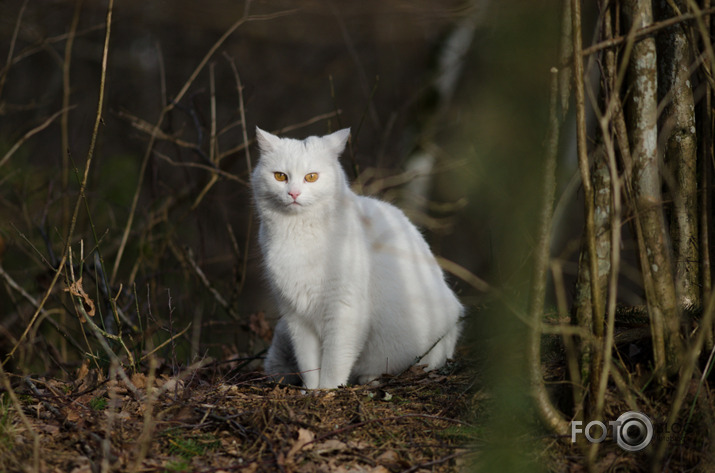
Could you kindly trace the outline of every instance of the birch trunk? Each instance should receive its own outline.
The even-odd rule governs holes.
[[[634,43],[631,57],[628,66],[630,92],[627,97],[626,107],[632,154],[632,168],[631,181],[641,263],[648,308],[650,314],[655,367],[661,373],[659,379],[664,382],[664,369],[671,370],[675,368],[680,345],[678,316],[671,255],[663,207],[660,166],[657,150],[657,96],[656,47],[653,37],[644,37]],[[630,27],[643,28],[653,23],[652,6],[650,0],[626,0],[623,4],[625,16]]]
[[[673,207],[670,219],[670,235],[673,243],[677,301],[681,309],[701,305],[700,293],[697,174],[697,144],[694,101],[689,69],[693,61],[692,48],[683,24],[678,24],[664,30],[657,38],[659,62],[659,98],[665,105],[661,120],[661,139],[665,141],[664,160],[668,174],[668,183],[672,197]],[[665,11],[659,12],[664,19],[678,14],[669,4],[663,4]],[[680,11],[685,11],[684,1],[674,1]]]

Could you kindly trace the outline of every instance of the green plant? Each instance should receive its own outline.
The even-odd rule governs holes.
[[[219,440],[212,434],[196,434],[186,433],[179,429],[171,429],[163,434],[167,437],[168,445],[168,450],[170,454],[178,455],[184,459],[188,460],[194,457],[203,455],[207,452],[217,448],[220,444]]]
[[[0,396],[0,452],[8,451],[11,450],[14,443],[14,437],[15,435],[12,421],[11,408],[11,402],[7,393],[3,393]]]
[[[90,406],[93,410],[98,411],[104,410],[107,406],[108,401],[107,398],[101,396],[97,396],[97,397],[92,398],[89,403]]]
[[[190,465],[187,459],[181,458],[182,459],[168,461],[163,470],[166,473],[172,472],[176,472],[187,471],[190,469]]]

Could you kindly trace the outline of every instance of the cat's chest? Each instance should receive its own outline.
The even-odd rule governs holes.
[[[264,261],[270,283],[282,298],[294,305],[296,310],[304,311],[311,309],[317,299],[323,298],[330,287],[330,278],[327,274],[331,271],[329,241],[326,235],[322,235],[318,233],[308,234],[297,232],[287,232],[283,234],[271,233],[263,227],[261,239]]]
[[[275,276],[284,276],[288,278],[310,277],[318,274],[317,270],[323,266],[323,261],[326,257],[325,240],[317,237],[313,239],[302,239],[294,238],[268,245],[264,250],[265,259],[269,270]]]

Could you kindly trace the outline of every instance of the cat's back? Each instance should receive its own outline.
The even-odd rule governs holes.
[[[364,196],[356,196],[360,221],[367,239],[372,249],[378,251],[393,248],[400,248],[401,252],[408,251],[431,256],[431,252],[421,233],[417,228],[408,218],[401,209],[387,202],[375,198]]]

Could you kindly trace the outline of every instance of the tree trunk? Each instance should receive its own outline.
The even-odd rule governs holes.
[[[701,305],[700,293],[697,174],[697,151],[694,102],[689,69],[693,61],[692,47],[682,24],[678,24],[664,30],[657,38],[659,62],[659,99],[666,104],[661,119],[661,137],[664,141],[664,159],[673,206],[670,218],[670,235],[673,243],[677,301],[681,308]],[[657,13],[663,19],[677,15],[670,4],[663,4]],[[684,2],[676,0],[675,4],[681,11],[685,10]]]
[[[657,85],[655,40],[651,37],[644,37],[634,43],[628,67],[630,93],[626,102],[628,124],[630,132],[632,156],[631,181],[641,263],[647,302],[650,314],[655,366],[656,370],[675,370],[679,349],[679,322],[670,249],[662,203],[660,164],[657,151]],[[625,16],[631,28],[641,29],[653,23],[652,6],[650,0],[627,0],[623,2]],[[660,380],[664,381],[665,372],[661,371]]]
[[[415,147],[405,161],[405,170],[409,173],[414,173],[415,177],[405,186],[399,205],[413,221],[419,222],[424,221],[424,213],[429,201],[429,194],[431,189],[433,168],[438,161],[433,144],[440,123],[452,99],[464,66],[464,60],[472,44],[477,25],[481,20],[480,9],[474,9],[472,14],[462,19],[447,36],[436,55],[437,68],[434,80],[425,94],[423,109],[419,109],[414,122]]]
[[[582,246],[578,270],[575,303],[575,312],[578,325],[592,332],[594,336],[593,343],[586,342],[582,344],[581,361],[581,378],[584,382],[588,382],[590,396],[592,400],[596,399],[595,395],[599,385],[598,378],[602,370],[604,325],[602,315],[594,324],[591,290],[591,271],[589,255],[585,241]],[[605,302],[606,298],[610,267],[610,255],[611,181],[602,141],[598,138],[597,147],[594,153],[594,160],[591,174],[593,190],[594,221],[597,261],[597,280],[595,285],[598,289],[598,299]]]

